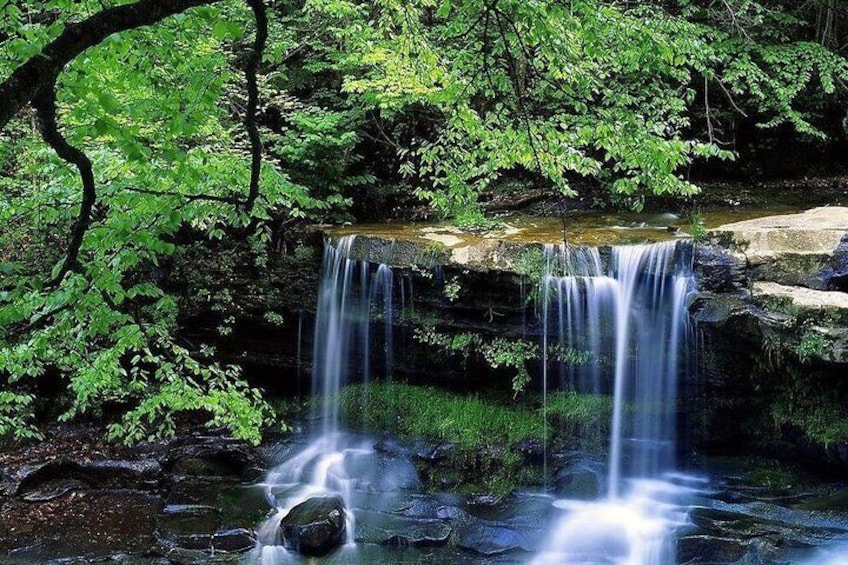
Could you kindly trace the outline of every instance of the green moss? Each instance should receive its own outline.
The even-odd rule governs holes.
[[[790,489],[797,484],[797,477],[792,471],[776,462],[772,462],[755,468],[751,473],[750,478],[751,483],[755,486],[763,487],[776,490],[786,490]]]
[[[407,442],[421,438],[433,443],[449,443],[453,445],[445,461],[436,465],[425,464],[419,469],[425,482],[434,488],[443,489],[440,479],[447,474],[455,479],[455,490],[505,494],[519,485],[540,484],[543,478],[541,466],[528,465],[516,446],[527,440],[541,442],[548,431],[550,446],[599,447],[606,439],[612,404],[610,398],[565,392],[550,394],[546,414],[549,425],[544,426],[542,409],[531,401],[516,403],[486,401],[476,396],[456,394],[432,388],[392,383],[348,386],[342,391],[340,404],[343,418],[352,429],[385,431]]]
[[[553,429],[557,431],[557,440],[582,449],[600,451],[606,443],[610,430],[610,421],[613,408],[613,400],[610,396],[577,394],[573,392],[559,392],[549,395],[546,414],[548,421]]]
[[[525,439],[542,439],[543,427],[540,416],[536,411],[523,407],[504,406],[485,402],[474,396],[462,396],[432,388],[393,383],[389,384],[352,385],[345,388],[341,395],[341,410],[346,421],[355,428],[386,431],[406,440],[418,438],[455,443],[462,446],[491,447],[510,445]]]
[[[823,397],[815,398],[793,399],[786,394],[772,406],[771,413],[777,426],[790,426],[799,430],[811,441],[819,445],[827,446],[837,443],[848,442],[848,415],[843,405],[835,400]]]

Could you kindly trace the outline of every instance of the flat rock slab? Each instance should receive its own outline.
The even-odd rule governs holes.
[[[848,253],[845,248],[848,240],[848,207],[820,207],[800,213],[772,216],[726,224],[711,231],[712,241],[729,249],[735,259],[745,265],[744,274],[749,280],[774,282],[786,285],[794,285],[826,290],[838,290],[844,284],[848,268]]]
[[[104,491],[73,492],[54,500],[42,502],[12,502],[0,509],[0,563],[5,557],[23,563],[43,563],[68,556],[105,557],[118,552],[133,553],[149,552],[156,546],[154,533],[157,518],[162,508],[162,500],[157,496],[137,491],[116,490]]]
[[[754,284],[752,289],[754,298],[768,309],[770,302],[780,304],[779,308],[790,313],[793,326],[802,339],[814,339],[823,345],[812,356],[828,362],[844,364],[848,362],[848,293],[836,291],[822,291],[802,287],[788,286],[767,282],[759,282]]]
[[[727,224],[712,230],[714,234],[730,234],[736,244],[743,250],[750,260],[754,257],[769,257],[781,254],[832,254],[839,244],[842,237],[848,230],[848,207],[820,207],[796,214],[773,216]]]
[[[433,518],[415,518],[395,514],[364,510],[356,512],[356,527],[355,540],[360,543],[374,543],[384,545],[394,545],[406,547],[423,547],[442,546],[447,544],[453,530],[445,521]]]
[[[755,298],[763,299],[774,298],[791,301],[794,307],[807,310],[822,310],[837,313],[848,314],[848,293],[816,290],[802,287],[790,286],[769,282],[758,282],[753,285],[753,294]]]

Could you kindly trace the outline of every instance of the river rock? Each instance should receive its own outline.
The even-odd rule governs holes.
[[[262,473],[261,465],[256,452],[247,442],[221,436],[212,435],[208,436],[194,436],[176,440],[169,445],[163,460],[163,466],[171,473],[193,476],[234,476],[246,480],[257,480]]]
[[[254,548],[256,544],[255,534],[250,530],[238,528],[239,529],[223,530],[208,534],[192,534],[179,536],[171,540],[169,544],[183,549],[208,552],[241,553],[248,551]]]
[[[366,510],[356,511],[356,528],[355,537],[357,542],[408,547],[424,547],[443,546],[447,543],[452,533],[452,529],[447,523],[434,517],[428,518],[404,516],[398,513],[379,512]]]
[[[700,564],[727,563],[737,563],[746,555],[748,548],[746,543],[734,538],[695,534],[681,537],[676,541],[678,559],[683,563]]]
[[[203,534],[210,534],[218,530],[222,525],[222,514],[221,509],[209,505],[191,504],[172,504],[166,506],[158,521],[158,530],[163,537],[176,539],[180,536]]]
[[[449,523],[454,531],[454,537],[457,547],[467,549],[486,556],[491,556],[514,551],[536,551],[542,543],[551,515],[550,499],[546,497],[513,495],[508,495],[491,504],[465,505],[465,509],[447,505],[439,507],[436,512],[437,517]]]
[[[698,283],[698,288],[703,291],[717,293],[731,293],[744,289],[746,284],[745,267],[745,260],[719,245],[707,244],[697,244],[694,250],[694,268]]]
[[[340,497],[333,496],[313,497],[294,507],[281,521],[280,530],[285,547],[305,555],[318,556],[326,554],[342,544],[346,529],[345,510],[343,502]]]
[[[577,461],[568,464],[555,472],[553,480],[553,489],[557,495],[571,499],[590,500],[596,499],[600,495],[601,485],[600,472],[596,465],[587,461]]]
[[[772,216],[728,224],[715,229],[711,233],[715,239],[735,252],[738,257],[747,263],[749,278],[788,285],[819,286],[822,272],[832,266],[848,227],[848,207],[822,207],[795,214]]]
[[[118,460],[75,460],[65,458],[38,464],[22,466],[10,472],[6,478],[5,490],[10,494],[20,496],[31,501],[44,501],[56,498],[71,490],[82,488],[122,488],[151,491],[157,489],[162,479],[162,469],[157,461],[151,460],[130,461]]]

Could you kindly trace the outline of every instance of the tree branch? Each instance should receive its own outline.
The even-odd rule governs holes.
[[[53,85],[61,71],[72,61],[86,50],[97,45],[113,34],[154,24],[168,17],[198,6],[216,3],[221,0],[138,0],[137,2],[106,9],[80,22],[69,24],[59,36],[44,47],[40,54],[33,57],[16,69],[0,86],[0,129],[4,128],[11,118],[48,86]],[[252,5],[262,0],[250,0]]]
[[[163,197],[176,197],[181,198],[188,202],[203,200],[207,201],[218,202],[236,205],[242,203],[241,199],[235,196],[220,196],[216,195],[199,193],[193,194],[187,194],[171,191],[161,191],[132,187],[124,187],[124,190],[131,192]]]
[[[83,242],[84,236],[91,223],[91,215],[97,197],[94,176],[91,162],[84,152],[70,144],[59,130],[56,117],[56,96],[54,84],[50,84],[34,98],[33,104],[39,119],[39,126],[43,139],[57,154],[61,159],[73,165],[78,169],[82,183],[83,193],[77,218],[73,228],[66,255],[61,268],[50,282],[54,284],[63,278],[65,274],[78,268],[79,253]]]

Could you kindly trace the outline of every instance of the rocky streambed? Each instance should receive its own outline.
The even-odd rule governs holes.
[[[43,563],[72,558],[73,562],[112,560],[132,562],[206,562],[212,554],[236,555],[255,547],[254,527],[267,511],[264,494],[254,483],[262,476],[265,465],[259,453],[245,443],[207,432],[187,435],[172,441],[121,449],[97,440],[105,432],[97,427],[66,427],[50,431],[46,440],[36,446],[5,450],[0,459],[0,563]]]
[[[23,453],[4,467],[0,517],[0,563],[108,562],[156,564],[209,563],[301,563],[304,559],[291,550],[264,551],[258,545],[271,522],[281,530],[309,526],[326,514],[322,504],[313,504],[285,520],[277,516],[276,499],[287,486],[268,482],[261,467],[272,469],[304,444],[306,437],[293,437],[255,450],[217,435],[191,435],[172,442],[115,452],[89,442],[90,430],[74,430],[48,439],[49,448],[74,449],[48,461],[29,461]],[[391,441],[361,438],[368,452],[355,465],[360,476],[352,489],[352,507],[342,509],[355,517],[348,546],[343,538],[313,551],[328,563],[514,563],[531,561],[542,545],[547,529],[569,511],[555,502],[562,498],[593,497],[600,466],[578,453],[553,454],[555,480],[545,489],[519,490],[505,496],[426,491],[417,472],[419,460],[436,457],[440,446],[406,445]],[[670,481],[688,486],[683,508],[688,519],[672,531],[678,563],[817,563],[820,556],[837,553],[842,544],[848,544],[848,485],[775,468],[753,467],[750,460],[704,460],[699,468]],[[327,530],[318,536],[333,537]]]

